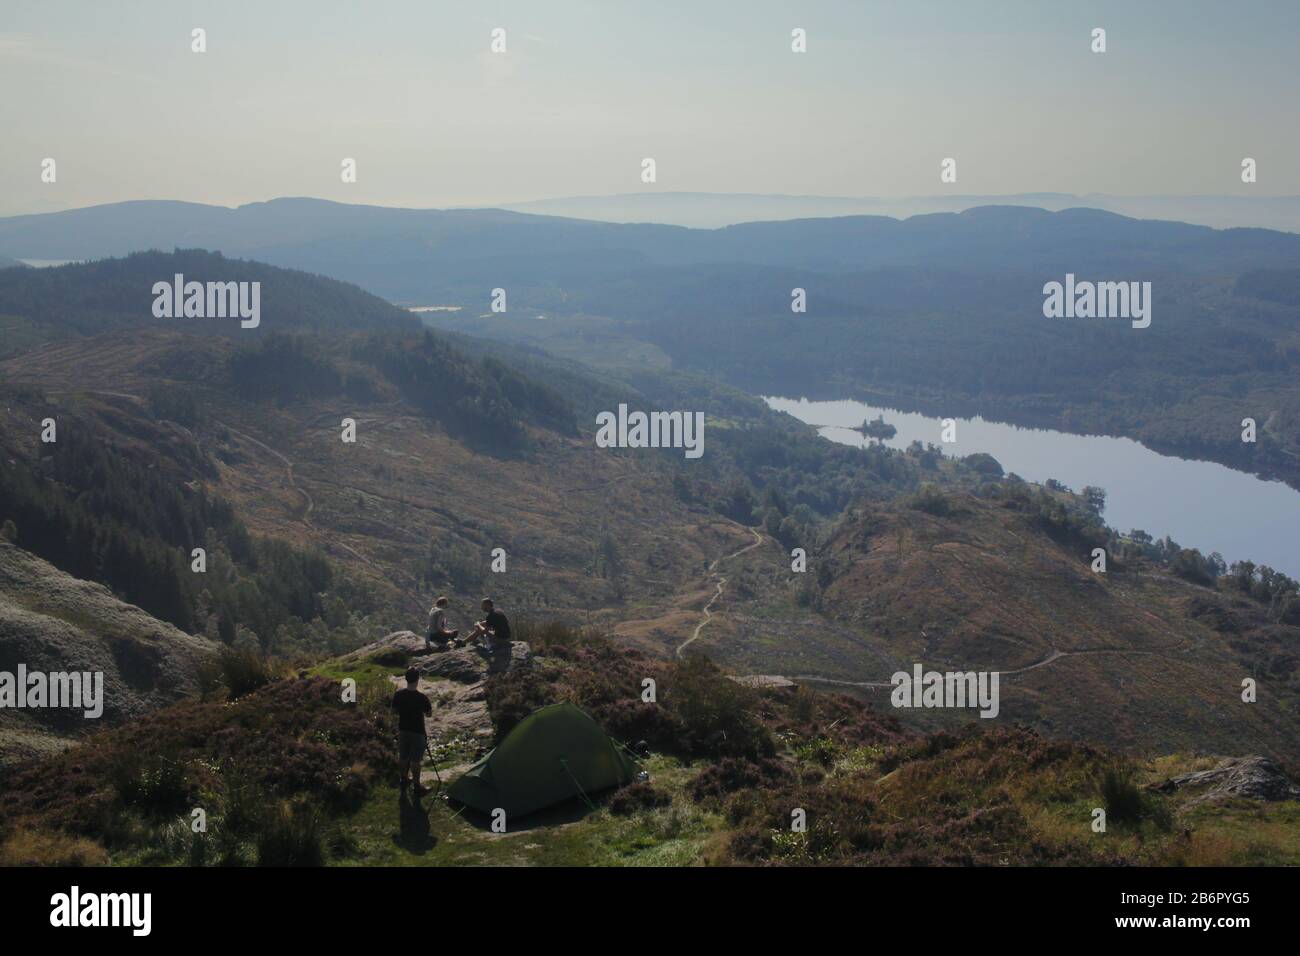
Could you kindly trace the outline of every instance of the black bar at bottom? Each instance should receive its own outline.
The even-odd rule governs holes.
[[[1200,933],[1216,940],[1259,929],[1279,931],[1291,923],[1290,872],[1283,869],[689,869],[668,870],[404,869],[141,869],[0,869],[0,923],[7,934],[93,935],[132,943],[146,939],[223,944],[274,940],[394,945],[435,932],[446,946],[463,931],[542,942],[564,927],[600,928],[603,940],[641,934],[668,941],[686,919],[730,939],[766,942],[787,931],[810,941],[839,928],[879,939],[974,940],[1045,931],[1060,939]],[[122,925],[93,927],[65,925],[93,918],[101,910]],[[142,896],[104,900],[100,894],[149,894],[147,937]],[[73,886],[78,913],[72,917]]]

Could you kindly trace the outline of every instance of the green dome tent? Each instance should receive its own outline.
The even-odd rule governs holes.
[[[448,796],[472,808],[489,814],[496,808],[504,809],[508,817],[521,816],[559,802],[631,782],[639,770],[635,761],[582,710],[567,702],[542,707],[520,722],[499,745],[449,786]]]

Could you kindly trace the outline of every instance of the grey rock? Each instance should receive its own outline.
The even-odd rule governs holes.
[[[1188,806],[1237,798],[1273,802],[1289,800],[1300,800],[1300,787],[1290,780],[1280,766],[1272,758],[1256,755],[1235,758],[1226,758],[1214,769],[1179,775],[1153,787],[1163,793],[1208,788],[1189,802]]]
[[[378,640],[355,650],[343,656],[343,661],[369,660],[382,665],[398,667],[406,667],[411,658],[434,653],[426,645],[424,637],[408,630],[393,632]]]
[[[489,676],[529,666],[531,662],[531,650],[526,642],[512,642],[508,645],[499,645],[491,655],[481,648],[471,647],[434,652],[411,663],[423,674],[431,678],[441,678],[465,684],[473,684]]]
[[[396,668],[416,667],[424,678],[448,680],[463,684],[474,684],[489,676],[529,666],[531,662],[531,650],[527,643],[518,641],[498,646],[491,655],[478,645],[443,650],[427,647],[423,636],[410,631],[397,631],[344,656],[344,661],[367,660]]]
[[[103,673],[103,714],[101,719],[86,719],[82,711],[50,708],[0,710],[0,763],[7,754],[21,755],[29,743],[51,742],[135,718],[199,691],[199,672],[215,656],[216,646],[205,638],[190,635],[117,598],[104,586],[67,575],[30,552],[0,540],[0,670],[15,674],[20,664],[30,671]]]

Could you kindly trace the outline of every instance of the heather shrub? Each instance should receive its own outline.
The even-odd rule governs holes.
[[[687,757],[713,756],[738,756],[755,758],[774,755],[775,747],[770,733],[757,716],[758,694],[753,690],[727,678],[715,664],[703,656],[694,655],[675,665],[663,689],[663,698],[669,713],[681,726],[680,751]]]
[[[113,758],[106,769],[108,777],[119,801],[149,816],[173,815],[182,811],[189,801],[190,787],[183,764],[174,754],[114,750],[109,754]]]
[[[626,742],[646,741],[653,749],[687,758],[727,756],[762,757],[775,753],[774,742],[758,714],[761,701],[756,692],[728,679],[714,663],[697,655],[680,662],[654,661],[635,649],[622,648],[605,638],[552,623],[544,626],[532,622],[525,633],[539,644],[534,648],[544,660],[539,666],[494,676],[488,681],[487,698],[498,742],[532,710],[565,699],[582,708],[612,736]],[[654,678],[659,693],[656,703],[641,700],[643,678]],[[565,662],[562,667],[545,667],[546,656]]]
[[[672,801],[669,795],[657,790],[648,782],[635,782],[619,789],[610,798],[608,806],[611,813],[618,816],[627,816],[640,812],[670,805]]]
[[[879,768],[882,773],[889,773],[909,761],[934,757],[943,752],[958,746],[961,742],[961,737],[945,731],[940,731],[925,737],[901,743],[889,749],[880,762]]]
[[[767,758],[755,761],[743,758],[725,757],[703,769],[690,783],[689,792],[693,800],[700,802],[718,801],[735,791],[770,787],[788,782],[792,775],[778,760]]]
[[[358,707],[340,706],[338,683],[324,678],[280,680],[233,702],[189,699],[94,736],[77,749],[77,760],[55,759],[20,767],[0,780],[0,830],[19,829],[35,825],[93,839],[109,849],[152,851],[163,837],[157,823],[171,821],[198,805],[208,809],[212,847],[200,859],[227,864],[247,862],[246,844],[263,834],[267,859],[309,859],[304,840],[290,837],[313,831],[304,820],[267,819],[268,809],[301,797],[327,815],[356,810],[380,776],[396,776],[390,720]],[[201,852],[177,843],[171,848],[179,858]]]
[[[537,667],[501,673],[488,679],[486,690],[486,697],[497,743],[504,739],[520,722],[535,710],[565,698],[556,675]]]
[[[280,676],[275,667],[266,656],[253,650],[228,647],[222,647],[216,659],[217,681],[225,688],[230,699],[238,699],[273,682]]]

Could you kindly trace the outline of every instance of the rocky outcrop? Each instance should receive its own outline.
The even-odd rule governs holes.
[[[28,673],[75,672],[103,673],[103,713],[99,719],[86,719],[82,711],[50,708],[0,709],[0,758],[55,748],[60,740],[139,716],[198,691],[199,674],[216,649],[211,641],[184,632],[117,598],[104,586],[68,575],[38,557],[10,543],[0,540],[0,671],[16,674],[21,664]]]
[[[1270,758],[1256,755],[1225,759],[1213,769],[1180,775],[1156,785],[1154,789],[1167,793],[1186,791],[1200,791],[1188,802],[1188,806],[1237,798],[1273,802],[1289,800],[1300,800],[1300,787],[1290,780],[1280,766]]]
[[[429,653],[412,662],[424,675],[432,679],[442,678],[464,684],[474,683],[492,675],[528,667],[531,663],[531,650],[526,642],[509,642],[496,646],[491,653],[484,649],[470,647]]]
[[[477,756],[491,747],[494,733],[486,697],[486,685],[489,677],[532,666],[530,645],[518,641],[498,645],[492,654],[477,646],[444,649],[428,648],[423,637],[410,631],[397,631],[346,655],[344,661],[369,661],[393,668],[392,682],[395,689],[406,685],[402,674],[408,666],[420,671],[419,690],[431,699],[434,711],[426,720],[426,733],[433,744],[454,740],[462,742],[468,755]],[[443,771],[453,775],[469,765],[465,764]]]
[[[430,653],[423,637],[408,630],[403,630],[391,633],[376,641],[343,655],[341,660],[346,662],[369,661],[387,666],[406,667],[408,659]]]
[[[473,684],[491,675],[529,666],[532,658],[528,643],[516,641],[497,645],[491,654],[479,644],[461,648],[449,647],[445,649],[427,646],[424,638],[411,631],[404,630],[391,633],[344,656],[343,661],[368,661],[396,668],[416,667],[424,677],[433,680],[448,680],[463,684]]]

